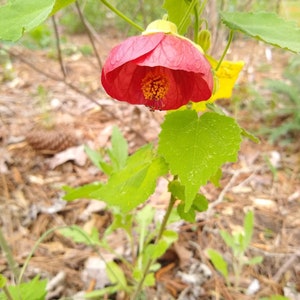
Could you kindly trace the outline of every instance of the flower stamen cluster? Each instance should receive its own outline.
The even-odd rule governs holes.
[[[161,107],[162,110],[164,105],[163,100],[168,91],[169,87],[169,82],[166,76],[158,71],[159,67],[155,68],[157,70],[149,71],[142,80],[141,84],[141,88],[144,96],[146,100],[149,100],[149,104],[147,105],[151,108],[153,105],[153,108],[158,107],[160,103]],[[154,102],[152,106],[151,102]]]

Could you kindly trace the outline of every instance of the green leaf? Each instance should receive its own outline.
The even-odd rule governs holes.
[[[149,273],[148,275],[147,273],[145,280],[143,284],[143,287],[150,287],[155,285],[156,281],[154,274],[155,273]]]
[[[201,194],[197,194],[193,202],[192,208],[193,207],[196,211],[201,212],[206,211],[208,208],[208,202],[207,198],[203,195]]]
[[[228,267],[227,263],[224,259],[220,253],[212,249],[207,249],[207,253],[214,266],[224,277],[226,280],[228,277]]]
[[[74,0],[56,0],[55,3],[55,4],[51,13],[51,15],[55,14],[58,11],[76,1]]]
[[[11,0],[5,5],[0,6],[0,40],[12,41],[16,41],[21,38],[24,32],[27,32],[36,27],[46,20],[53,8],[55,0]]]
[[[20,299],[20,295],[22,295],[22,300],[45,300],[46,294],[47,294],[46,289],[47,280],[41,280],[40,281],[39,276],[34,277],[31,281],[24,283],[19,284],[21,285],[15,286],[9,286],[8,289],[13,299]]]
[[[114,169],[112,165],[103,161],[102,161],[98,164],[100,164],[100,169],[106,174],[110,176],[114,171]]]
[[[222,170],[220,167],[215,174],[209,179],[216,187],[220,187],[221,186],[220,184],[220,180],[222,176]]]
[[[107,268],[106,267],[107,274],[109,279],[112,284],[117,284],[122,290],[126,290],[127,286],[127,282],[126,277],[123,271],[119,265],[112,261],[111,261],[106,264]]]
[[[1,274],[0,275],[0,288],[2,288],[6,285],[7,281],[6,277]]]
[[[85,150],[87,154],[95,166],[101,170],[108,175],[110,175],[115,172],[117,172],[122,169],[125,165],[128,157],[128,144],[120,131],[116,126],[113,129],[111,141],[112,147],[107,150],[109,157],[111,161],[111,164],[105,162],[104,158],[100,151],[96,151],[85,145]]]
[[[89,293],[85,294],[85,298],[88,299],[92,299],[96,298],[97,299],[108,294],[112,294],[117,292],[118,291],[124,291],[128,293],[130,293],[131,287],[128,286],[126,278],[124,273],[122,269],[119,265],[112,261],[111,261],[106,264],[106,270],[108,277],[112,284],[112,286],[107,287],[100,290],[96,290]]]
[[[137,228],[136,229],[138,233],[139,241],[139,250],[142,251],[146,240],[150,236],[155,233],[153,231],[149,231],[149,227],[152,223],[154,219],[155,212],[154,208],[148,205],[146,205],[140,210],[135,214],[135,220],[137,224]]]
[[[106,237],[112,233],[114,231],[121,228],[122,229],[129,234],[130,236],[132,232],[132,228],[133,218],[132,214],[124,214],[114,211],[113,214],[114,217],[112,222],[110,226],[105,230],[105,237]]]
[[[255,257],[254,257],[250,259],[247,261],[246,262],[247,265],[252,265],[259,264],[263,261],[263,257],[261,256],[257,256]]]
[[[63,236],[71,238],[74,242],[78,243],[82,243],[89,246],[94,245],[98,245],[100,244],[98,231],[94,228],[91,235],[90,235],[85,231],[83,229],[76,225],[72,225],[72,226],[60,229],[59,231]]]
[[[243,136],[251,140],[251,141],[256,143],[259,144],[260,142],[259,138],[258,138],[254,135],[248,131],[243,128],[241,128],[241,132],[242,136]]]
[[[174,180],[169,183],[168,188],[169,192],[176,198],[180,200],[185,200],[185,190],[183,184],[182,186],[178,180]]]
[[[143,284],[143,288],[144,287],[154,286],[156,281],[154,275],[156,271],[160,268],[160,266],[154,270],[153,271],[151,267],[151,272],[147,274],[147,275]],[[140,266],[135,266],[135,268],[133,270],[133,277],[136,282],[140,282],[143,278],[144,274],[140,268],[138,267]],[[144,298],[140,298],[138,299],[142,299]]]
[[[176,241],[177,241],[178,237],[178,233],[172,230],[166,230],[163,232],[162,239],[166,241],[169,246]]]
[[[224,241],[228,247],[232,249],[232,250],[236,249],[237,246],[235,241],[234,237],[230,235],[227,231],[221,230],[220,233],[221,236]]]
[[[247,249],[250,244],[252,238],[253,232],[254,222],[254,218],[253,211],[248,211],[244,219],[244,236],[242,246],[244,251]]]
[[[204,113],[199,119],[196,111],[191,110],[173,112],[167,115],[163,124],[159,139],[158,153],[164,157],[169,166],[172,173],[179,176],[181,184],[185,186],[185,211],[189,210],[196,195],[200,187],[205,184],[217,171],[225,162],[232,162],[236,161],[241,141],[241,130],[233,118],[228,117],[211,112]]]
[[[99,298],[104,296],[113,294],[119,291],[120,287],[117,285],[115,286],[109,286],[104,288],[100,290],[95,290],[84,295],[85,299],[99,299]]]
[[[90,194],[94,198],[104,201],[110,205],[119,207],[122,212],[126,213],[145,201],[154,191],[156,186],[156,182],[159,176],[161,176],[167,173],[168,169],[166,164],[162,157],[158,157],[154,154],[152,145],[148,144],[140,149],[131,156],[128,159],[125,167],[117,173],[112,174],[107,183],[107,184],[97,191]]]
[[[183,0],[175,0],[177,1],[171,0],[165,0],[163,4],[163,8],[168,11],[168,20],[176,24],[177,26],[178,27],[183,19],[188,9],[190,4],[189,1]],[[182,25],[182,30],[178,33],[182,35],[186,33],[188,27],[191,21],[191,18],[188,18],[186,22]]]
[[[263,12],[222,12],[221,15],[222,20],[226,26],[233,30],[238,30],[245,34],[265,42],[272,45],[298,53],[300,53],[300,29],[295,22],[287,21],[281,18],[275,13]]]
[[[144,207],[136,213],[135,218],[138,224],[138,228],[137,229],[138,231],[145,230],[146,230],[153,221],[155,213],[155,209],[153,207],[149,206],[146,206]]]
[[[100,152],[92,149],[87,145],[86,146],[85,144],[84,149],[87,155],[92,162],[96,167],[101,169],[100,162],[104,161],[103,160],[103,157]]]
[[[185,220],[186,221],[191,223],[195,222],[196,213],[194,207],[193,209],[193,205],[187,212],[184,210],[185,204],[184,202],[180,202],[180,203],[177,207],[177,211],[181,219]]]
[[[161,240],[156,244],[150,244],[146,246],[145,251],[145,257],[148,257],[154,260],[158,259],[160,257],[165,253],[169,246],[167,242],[165,240]]]
[[[116,172],[120,170],[124,167],[128,157],[128,144],[126,140],[123,136],[119,129],[116,127],[114,127],[113,130],[111,142],[112,144],[112,148],[108,150],[108,153],[110,157],[113,166],[113,170]]]
[[[67,192],[64,196],[63,199],[67,201],[71,201],[82,198],[91,198],[90,195],[91,193],[96,191],[100,189],[102,187],[102,183],[96,182],[89,184],[80,187],[74,188],[73,188],[65,186],[62,188]]]
[[[260,300],[290,300],[292,299],[279,295],[273,295],[269,297],[260,298]]]
[[[155,260],[162,256],[167,250],[171,245],[173,243],[178,240],[178,235],[176,232],[169,230],[165,230],[161,238],[158,242],[157,244],[149,244],[145,249],[145,256]]]
[[[177,207],[177,211],[180,217],[186,221],[191,222],[195,222],[196,212],[202,212],[207,210],[208,206],[208,201],[205,197],[204,195],[198,194],[197,194],[194,199],[191,207],[187,212],[184,210],[185,206],[185,204],[183,200]]]

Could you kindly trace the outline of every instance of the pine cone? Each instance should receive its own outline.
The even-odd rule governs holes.
[[[58,128],[56,129],[35,129],[26,135],[26,140],[31,147],[35,150],[44,154],[54,154],[62,151],[68,148],[76,145],[77,143],[76,137],[70,132],[63,129]]]

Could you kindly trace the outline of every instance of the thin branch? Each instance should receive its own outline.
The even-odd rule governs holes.
[[[0,45],[0,49],[5,51],[12,56],[18,59],[23,63],[27,65],[35,71],[43,75],[48,78],[57,82],[62,82],[76,92],[81,95],[85,97],[92,102],[98,106],[101,107],[101,105],[92,97],[88,94],[78,88],[67,80],[67,78],[63,78],[58,76],[55,76],[37,67],[36,68],[36,64],[31,62],[23,57],[23,55],[14,53],[15,52],[9,51],[5,49]]]
[[[3,50],[13,57],[17,58],[19,60],[23,63],[27,65],[32,69],[38,73],[39,73],[52,80],[60,82],[65,80],[64,79],[58,76],[53,75],[43,70],[38,68],[35,63],[33,63],[23,57],[25,56],[20,53],[16,53],[10,50],[8,50],[4,48],[0,45],[0,49]]]
[[[273,277],[273,280],[277,283],[279,282],[286,271],[294,264],[296,260],[299,256],[299,254],[295,253],[282,265]]]
[[[232,186],[237,178],[240,174],[240,172],[238,171],[233,174],[228,183],[225,187],[221,192],[219,195],[217,200],[210,204],[208,209],[206,212],[207,216],[209,217],[211,216],[213,212],[213,208],[219,204],[223,202],[224,197],[227,192]]]
[[[88,35],[89,39],[94,51],[94,53],[96,57],[100,70],[102,69],[102,63],[99,55],[97,51],[96,46],[95,44],[93,35],[90,29],[90,27],[86,21],[86,20],[83,14],[79,4],[77,0],[75,2],[76,8],[78,12],[80,19],[84,26]]]
[[[85,97],[96,105],[102,108],[101,104],[99,104],[97,100],[87,93],[78,88],[77,86],[71,83],[66,79],[68,78],[64,78],[57,76],[55,76],[41,69],[36,66],[36,63],[33,63],[28,60],[24,58],[24,55],[15,53],[13,51],[5,49],[2,45],[0,45],[0,49],[3,50],[10,55],[18,59],[23,63],[27,65],[35,71],[40,74],[41,74],[50,79],[57,82],[63,82],[63,83],[74,91],[81,95]],[[148,140],[137,130],[133,128],[130,129],[138,136],[138,137],[142,139],[146,142],[148,142]],[[108,110],[106,112],[111,115],[111,117],[115,118],[120,120],[121,119],[112,112]]]
[[[58,55],[58,59],[60,64],[60,66],[64,79],[68,78],[67,77],[67,75],[65,67],[63,61],[61,49],[60,42],[59,34],[57,25],[55,17],[55,15],[52,16],[52,21],[54,29],[55,36],[56,40],[56,46]]]

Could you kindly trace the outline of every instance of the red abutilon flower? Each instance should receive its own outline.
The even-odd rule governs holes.
[[[206,59],[200,47],[189,40],[177,34],[177,29],[174,23],[162,20],[158,20],[151,23],[142,35],[130,37],[116,47],[112,49],[102,69],[101,80],[103,87],[110,96],[118,100],[127,102],[133,104],[144,104],[152,110],[171,110],[176,109],[186,104],[190,101],[196,102],[205,101],[211,97],[213,88],[213,78],[210,64]]]

